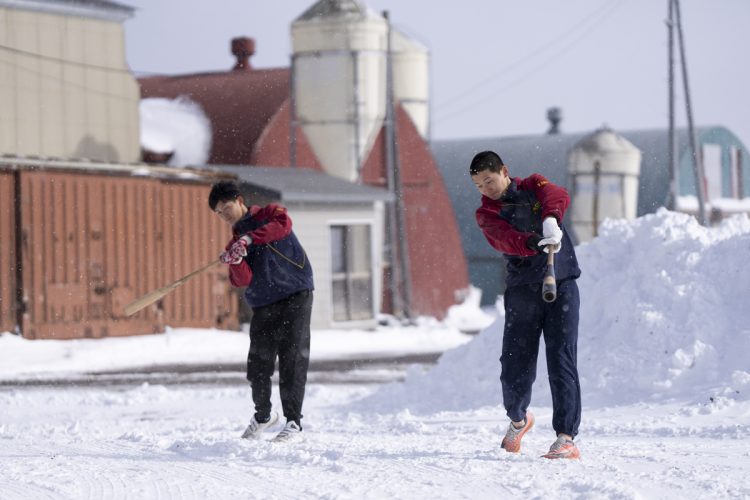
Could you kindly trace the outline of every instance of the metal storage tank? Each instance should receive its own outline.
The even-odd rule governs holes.
[[[429,51],[424,45],[408,37],[402,33],[392,28],[392,37],[393,89],[395,100],[401,104],[413,122],[422,137],[428,140],[430,124],[429,105]]]
[[[320,0],[293,22],[291,30],[293,51],[292,59],[293,119],[305,132],[315,153],[329,174],[351,181],[359,180],[362,165],[381,127],[385,114],[386,39],[387,25],[384,18],[353,0]]]
[[[0,67],[0,153],[18,156],[32,156],[70,158],[85,158],[99,161],[136,162],[140,154],[138,135],[138,86],[127,64],[123,23],[132,16],[134,8],[111,1],[27,1],[0,1],[0,44],[3,48]]]
[[[638,188],[641,159],[641,152],[629,141],[606,127],[604,127],[581,139],[568,153],[568,170],[570,178],[572,205],[570,211],[573,229],[579,242],[589,241],[597,235],[598,226],[604,218],[619,218],[632,219],[637,216],[638,196]]]

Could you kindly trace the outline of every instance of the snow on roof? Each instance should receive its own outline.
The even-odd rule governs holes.
[[[381,16],[367,6],[356,0],[320,0],[309,8],[294,21],[310,21],[345,17],[351,19],[380,18]]]
[[[211,145],[211,124],[200,106],[186,97],[179,97],[175,99],[157,98],[148,98],[140,100],[140,138],[142,149],[157,153],[174,153],[167,164],[171,166],[204,165],[208,161]]]
[[[117,22],[123,22],[132,16],[135,9],[130,6],[111,1],[103,0],[0,0],[0,7],[8,7],[12,8],[79,17],[98,19]]]

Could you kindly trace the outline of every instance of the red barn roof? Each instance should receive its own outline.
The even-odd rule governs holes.
[[[208,163],[274,166],[290,166],[290,70],[286,68],[262,70],[251,69],[247,59],[255,49],[250,39],[234,39],[232,46],[238,60],[234,70],[223,72],[139,79],[143,98],[186,96],[200,105],[212,124],[213,141]],[[449,306],[456,302],[455,291],[468,287],[468,274],[455,216],[441,175],[426,142],[421,136],[405,110],[399,105],[397,111],[398,154],[401,167],[412,285],[412,310],[419,314],[442,317]],[[362,183],[385,187],[384,129],[381,130],[363,166]],[[296,127],[296,165],[323,170],[301,127]]]
[[[262,70],[241,69],[224,72],[207,73],[175,76],[164,76],[143,78],[139,79],[142,98],[156,97],[173,98],[184,96],[199,104],[212,123],[213,137],[209,163],[216,164],[250,164],[254,146],[269,123],[289,95],[289,80],[290,70],[285,68]]]

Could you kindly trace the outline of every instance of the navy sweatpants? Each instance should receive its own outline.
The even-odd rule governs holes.
[[[581,399],[577,365],[577,347],[579,312],[579,292],[575,279],[567,279],[557,283],[557,299],[551,303],[544,302],[541,295],[541,285],[522,285],[505,289],[504,302],[506,315],[501,358],[501,380],[504,404],[508,417],[515,422],[523,420],[531,399],[532,385],[535,380],[540,339],[542,332],[544,336],[547,364],[553,407],[553,427],[556,432],[576,436],[581,419]]]
[[[267,420],[272,409],[271,396],[273,374],[277,357],[279,362],[279,389],[283,412],[288,421],[294,421],[301,426],[302,410],[309,363],[310,343],[310,327],[313,292],[308,289],[294,294],[278,302],[262,307],[254,308],[250,328],[250,345],[247,362],[247,378],[250,382],[257,420],[262,422]]]

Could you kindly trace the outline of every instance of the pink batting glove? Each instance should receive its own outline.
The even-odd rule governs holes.
[[[251,244],[252,240],[249,235],[244,235],[232,244],[229,249],[221,253],[219,257],[222,263],[229,265],[236,265],[241,263],[243,259],[247,254],[247,247]]]

